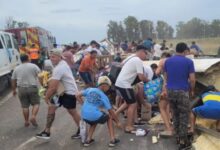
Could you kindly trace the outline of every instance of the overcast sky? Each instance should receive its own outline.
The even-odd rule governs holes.
[[[187,21],[194,17],[198,17],[205,20],[210,21],[213,19],[220,19],[220,12],[219,8],[220,4],[220,0],[77,0],[79,1],[73,0],[0,0],[0,29],[3,29],[5,25],[5,21],[8,16],[12,16],[15,20],[22,21],[27,21],[32,26],[39,26],[51,31],[53,35],[57,38],[57,43],[68,43],[73,41],[84,42],[88,42],[94,39],[98,41],[106,37],[107,25],[109,20],[120,21],[130,15],[135,16],[139,20],[145,19],[152,20],[156,24],[156,20],[163,20],[165,21],[174,27],[180,21]]]

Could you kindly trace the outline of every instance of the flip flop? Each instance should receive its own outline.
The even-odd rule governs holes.
[[[24,126],[27,127],[31,124],[29,122],[25,122]]]
[[[160,136],[163,137],[169,137],[173,136],[173,135],[172,131],[162,131],[161,133],[160,131]]]
[[[126,130],[125,128],[124,132],[127,133],[132,134],[136,134],[136,130]]]
[[[31,119],[30,120],[31,124],[35,127],[39,126],[38,125],[35,119],[33,118]]]

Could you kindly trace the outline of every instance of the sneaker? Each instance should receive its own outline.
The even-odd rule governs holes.
[[[94,143],[96,141],[93,139],[89,140],[91,141],[86,141],[84,144],[85,147],[87,147]]]
[[[71,138],[74,139],[80,139],[81,138],[80,134],[76,133],[77,134],[72,135]]]
[[[133,126],[137,127],[138,126],[142,126],[146,124],[142,122],[135,122]]]
[[[70,137],[73,139],[80,139],[81,138],[80,133],[80,129],[78,128],[77,132]]]
[[[37,138],[48,140],[50,139],[50,133],[48,133],[44,131],[36,135]]]
[[[110,147],[112,147],[117,146],[115,145],[121,141],[118,139],[113,140],[115,141],[110,141],[109,146]]]
[[[31,118],[30,120],[31,124],[35,127],[38,127],[38,125],[35,118]]]

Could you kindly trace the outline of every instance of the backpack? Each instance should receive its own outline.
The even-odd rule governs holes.
[[[116,81],[118,76],[121,71],[122,68],[124,64],[128,62],[131,58],[135,57],[137,56],[132,56],[134,57],[131,57],[126,61],[122,64],[123,63],[113,62],[111,68],[109,75],[109,78],[114,85]],[[140,82],[140,80],[138,76],[137,76],[132,84],[133,85],[134,85],[139,82]]]

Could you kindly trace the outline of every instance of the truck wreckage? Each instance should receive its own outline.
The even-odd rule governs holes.
[[[199,92],[203,90],[206,86],[211,85],[215,85],[216,89],[220,91],[220,58],[203,58],[199,59],[193,59],[193,61],[195,66],[197,85],[197,92]],[[206,149],[213,150],[219,150],[220,148],[220,133],[215,130],[216,128],[216,120],[214,120],[198,118],[196,122],[197,126],[196,127],[198,135],[195,142],[193,143],[195,149],[202,150],[208,150]],[[156,116],[156,117],[151,119],[150,122],[151,124],[155,124],[163,122],[160,116]],[[145,61],[144,63],[150,65],[154,63],[158,64],[158,61]]]

